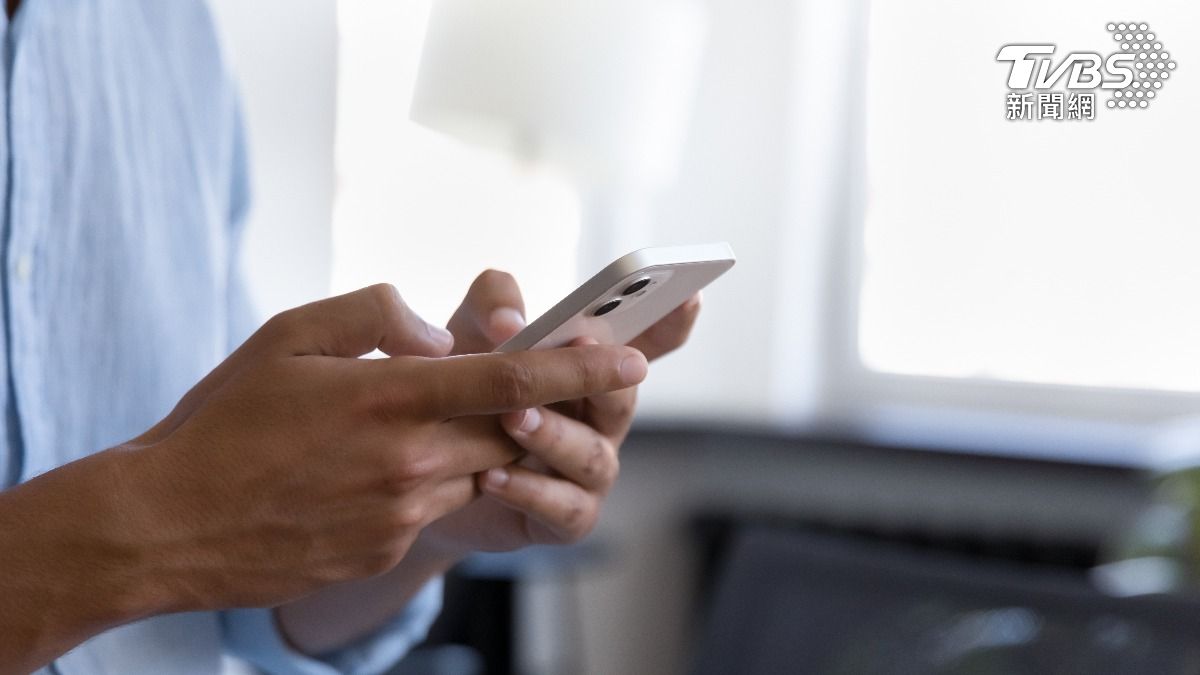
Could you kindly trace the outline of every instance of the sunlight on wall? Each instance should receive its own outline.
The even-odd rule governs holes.
[[[380,281],[393,282],[411,306],[431,321],[445,322],[476,275],[488,267],[511,271],[522,285],[531,319],[575,287],[579,217],[578,195],[569,183],[551,171],[469,146],[416,125],[407,118],[430,1],[394,2],[378,0],[339,3],[340,57],[336,159],[338,176],[333,229],[333,289],[342,292]]]

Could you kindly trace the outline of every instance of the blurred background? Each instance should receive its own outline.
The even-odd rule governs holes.
[[[455,672],[592,673],[759,672],[870,673],[1200,672],[1200,612],[1180,586],[1190,567],[1161,551],[1139,558],[1178,566],[1134,574],[1135,597],[1115,597],[1095,571],[1141,537],[1177,550],[1182,531],[1145,514],[1189,515],[1191,493],[1163,492],[1164,478],[1189,469],[1200,447],[1190,416],[1200,411],[1200,233],[1193,196],[1200,142],[1193,120],[1200,103],[1200,6],[1182,2],[868,0],[612,0],[602,3],[531,0],[263,0],[253,3],[213,0],[243,91],[252,141],[257,201],[242,261],[262,316],[332,293],[389,280],[426,319],[446,320],[477,273],[488,266],[515,274],[532,318],[617,255],[643,246],[729,241],[740,263],[706,292],[701,320],[687,348],[657,364],[642,391],[637,429],[622,453],[622,477],[595,536],[575,549],[479,558],[459,570],[432,642],[470,645]],[[1112,52],[1112,22],[1145,22],[1179,65],[1148,110],[1097,110],[1094,121],[1010,121],[1005,118],[1008,67],[994,58],[1005,43],[1054,42],[1059,52]]]

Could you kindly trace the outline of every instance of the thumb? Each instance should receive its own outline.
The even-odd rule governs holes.
[[[455,338],[455,354],[461,354],[490,352],[521,330],[525,324],[525,308],[521,292],[514,278],[507,273],[489,269],[478,276],[471,286],[459,307],[449,321],[448,326]]]
[[[317,301],[282,313],[272,319],[250,341],[266,340],[270,350],[291,355],[315,355],[358,357],[377,349],[391,356],[404,355],[438,357],[447,355],[453,346],[454,338],[448,331],[425,321],[410,308],[391,284],[378,284],[346,294]]]
[[[389,355],[446,356],[454,344],[453,336],[446,330],[426,322],[408,307],[394,287],[389,284],[379,284],[340,296],[326,299],[283,312],[272,319],[188,392],[168,415],[151,429],[129,442],[132,446],[153,443],[171,433],[197,409],[201,403],[244,365],[269,353],[292,355],[315,354],[356,358],[377,348]]]

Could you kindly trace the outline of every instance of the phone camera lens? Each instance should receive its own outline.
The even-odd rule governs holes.
[[[594,311],[594,316],[602,316],[616,309],[621,303],[621,299],[617,298],[614,298],[603,304]]]
[[[650,284],[651,280],[649,277],[645,277],[634,282],[627,287],[621,294],[625,296],[631,295],[641,290]]]

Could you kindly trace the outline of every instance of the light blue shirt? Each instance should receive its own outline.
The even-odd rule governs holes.
[[[207,7],[199,0],[26,0],[11,25],[4,19],[4,85],[0,100],[5,132],[0,135],[0,189],[3,193],[0,268],[4,329],[0,334],[0,477],[6,487],[138,435],[166,414],[176,401],[246,336],[255,323],[236,271],[239,235],[249,201],[245,145],[236,96]],[[281,641],[268,609],[178,614],[133,623],[92,638],[42,671],[62,674],[210,674],[220,671],[222,651],[236,653],[271,673],[380,673],[422,638],[440,605],[440,583],[429,584],[391,625],[357,645],[317,660],[301,656]]]

